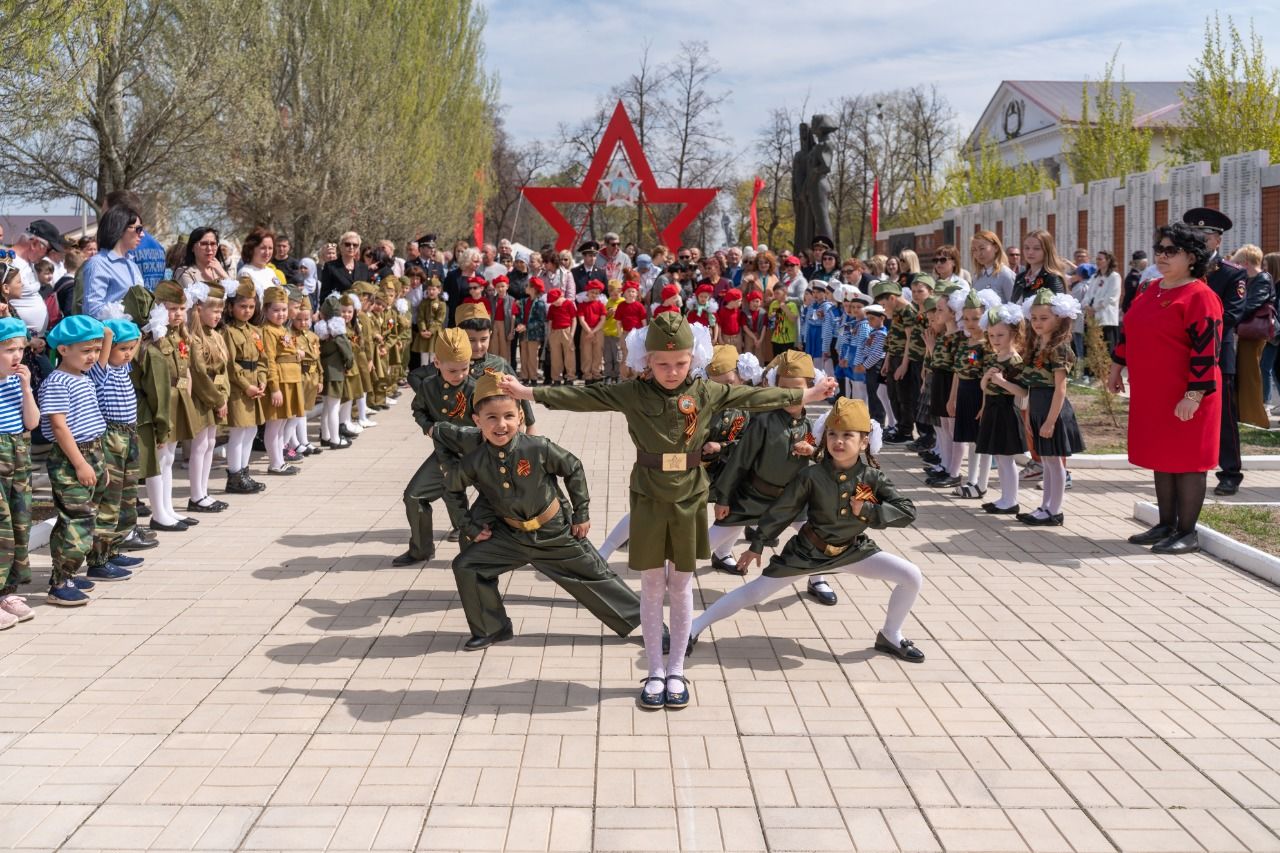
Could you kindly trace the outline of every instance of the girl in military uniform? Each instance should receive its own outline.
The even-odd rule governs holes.
[[[691,368],[708,364],[712,354],[709,331],[699,332],[695,348],[695,331],[679,313],[662,313],[646,329],[633,332],[626,343],[633,370],[644,371],[642,378],[613,385],[529,389],[510,376],[503,379],[503,392],[518,399],[535,400],[552,409],[575,411],[620,411],[626,416],[630,434],[638,452],[631,479],[631,512],[636,528],[646,533],[630,543],[629,567],[642,571],[642,621],[648,670],[640,700],[643,708],[685,707],[690,699],[683,670],[693,606],[692,575],[699,560],[711,556],[707,536],[707,480],[701,465],[701,453],[716,413],[729,407],[760,410],[823,400],[834,391],[834,380],[827,379],[810,390],[732,387],[690,377]],[[663,600],[669,593],[671,604],[670,659],[665,661],[662,650]]]
[[[267,449],[269,465],[267,473],[271,475],[295,475],[300,470],[295,466],[285,464],[284,453],[285,426],[290,419],[305,414],[302,393],[301,361],[294,333],[286,326],[289,310],[288,297],[283,288],[269,287],[263,294],[264,314],[260,332],[263,344],[263,353],[267,374],[267,395],[264,408],[265,426],[264,442]]]
[[[347,373],[353,369],[354,356],[342,316],[342,307],[339,295],[333,294],[319,305],[320,318],[314,325],[314,332],[318,338],[323,398],[321,420],[321,440],[330,449],[347,449],[351,442],[340,434],[340,415],[344,397]]]
[[[434,338],[445,326],[447,321],[447,304],[440,298],[441,286],[439,279],[432,278],[424,287],[424,296],[417,308],[412,348],[414,352],[422,354],[424,364],[431,364]]]
[[[978,452],[993,455],[1000,478],[1001,494],[999,500],[983,503],[983,510],[993,514],[1015,514],[1019,512],[1019,471],[1016,459],[1028,450],[1018,402],[1026,398],[1027,390],[1016,382],[1023,363],[1018,350],[1022,342],[1023,313],[1020,305],[1011,303],[992,308],[983,315],[982,322],[990,348],[981,384],[985,395],[976,446]]]
[[[1028,314],[1032,332],[1023,352],[1024,365],[1018,383],[1029,390],[1028,412],[1035,450],[1040,454],[1043,468],[1043,504],[1033,512],[1016,514],[1016,518],[1023,523],[1035,526],[1060,526],[1065,522],[1061,510],[1066,484],[1065,457],[1084,451],[1084,443],[1070,402],[1066,395],[1067,379],[1075,359],[1072,347],[1072,322],[1080,311],[1079,303],[1069,295],[1054,292],[1046,287],[1038,290],[1023,303],[1024,312]]]
[[[980,498],[985,496],[991,464],[990,456],[975,449],[979,428],[979,417],[984,399],[981,382],[989,354],[985,335],[981,327],[981,320],[988,310],[1001,304],[999,295],[993,290],[976,291],[966,288],[952,292],[948,300],[953,313],[958,310],[965,337],[956,351],[954,365],[955,377],[948,406],[955,416],[953,439],[955,446],[962,448],[968,459],[967,480],[953,488],[952,497]]]
[[[242,279],[238,285],[233,299],[227,303],[222,332],[229,356],[228,373],[230,384],[227,420],[229,435],[226,447],[228,475],[226,489],[228,493],[250,494],[265,490],[265,485],[254,480],[247,474],[253,442],[258,427],[265,423],[264,406],[267,382],[267,369],[263,353],[263,343],[260,331],[254,323],[257,307],[257,290],[252,281]]]
[[[165,332],[159,337],[153,336],[151,346],[166,359],[171,388],[169,396],[169,431],[157,447],[158,475],[146,479],[146,489],[151,507],[153,527],[163,530],[170,529],[184,530],[199,523],[196,519],[178,516],[173,505],[173,470],[178,442],[191,441],[202,427],[202,420],[192,396],[191,379],[191,350],[185,326],[186,294],[175,281],[161,281],[155,289],[156,310],[163,306],[166,312]],[[153,324],[153,331],[159,331]]]
[[[339,435],[349,439],[358,436],[364,428],[355,422],[355,406],[365,393],[363,374],[360,368],[360,363],[365,360],[364,337],[356,320],[356,316],[361,300],[356,294],[348,292],[340,297],[340,317],[343,321],[348,345],[352,353],[352,360],[346,370],[339,420]]]
[[[186,321],[187,339],[191,352],[191,395],[194,405],[195,424],[188,460],[189,490],[188,511],[212,513],[224,511],[229,504],[211,498],[209,494],[209,479],[213,462],[218,424],[226,421],[230,385],[228,377],[228,353],[226,344],[218,328],[225,301],[225,291],[223,285],[194,282],[187,286],[186,292],[189,309]]]
[[[317,405],[321,382],[319,337],[311,329],[312,313],[309,301],[301,291],[290,287],[289,294],[291,314],[290,325],[299,354],[302,377],[301,385],[303,413],[292,418],[286,428],[286,444],[301,456],[310,456],[324,451],[309,442],[308,420],[320,411]]]
[[[354,420],[362,430],[378,425],[369,416],[369,406],[370,398],[375,392],[375,380],[376,370],[375,355],[380,344],[380,339],[373,319],[368,310],[371,297],[375,291],[372,285],[366,282],[360,282],[352,289],[359,300],[354,302],[355,313],[348,326],[354,326],[358,328],[359,346],[357,351],[356,365],[360,375],[362,390],[361,395],[353,401]]]
[[[922,662],[925,656],[901,631],[920,590],[923,578],[919,568],[901,557],[883,552],[866,534],[866,530],[910,526],[917,514],[911,501],[899,493],[873,459],[879,431],[863,401],[841,398],[816,427],[826,454],[820,463],[801,470],[764,512],[757,527],[750,532],[751,546],[739,562],[745,567],[759,563],[766,543],[799,517],[807,519],[797,534],[772,558],[761,576],[719,598],[694,621],[690,647],[707,627],[790,586],[796,577],[837,571],[893,584],[884,624],[875,639],[874,648],[910,662]]]

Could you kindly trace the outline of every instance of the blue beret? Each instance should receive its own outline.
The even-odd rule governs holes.
[[[113,344],[121,344],[140,339],[141,333],[137,325],[127,318],[115,318],[104,321],[103,325],[111,330],[113,337]]]
[[[46,336],[47,343],[56,350],[60,346],[101,339],[104,337],[104,328],[101,322],[94,318],[87,315],[73,315],[63,319]]]
[[[9,340],[20,337],[27,337],[28,333],[25,324],[22,319],[15,317],[7,317],[0,319],[0,342]]]

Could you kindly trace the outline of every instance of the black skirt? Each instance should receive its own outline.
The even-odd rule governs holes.
[[[932,390],[936,376],[933,371],[922,374],[922,387],[917,398],[914,424],[937,424],[936,411],[933,407],[932,398]]]
[[[952,372],[935,370],[933,374],[933,380],[929,388],[931,423],[935,426],[940,426],[941,418],[948,417],[947,406],[954,374]]]
[[[956,409],[956,421],[952,439],[958,443],[976,442],[979,430],[978,420],[977,416],[982,407],[983,393],[978,379],[959,378],[958,381]]]
[[[1028,410],[1035,451],[1042,456],[1057,456],[1064,457],[1085,451],[1084,442],[1069,399],[1064,398],[1062,409],[1056,422],[1052,438],[1041,438],[1038,431],[1045,421],[1052,403],[1054,388],[1046,386],[1035,386],[1030,389]]]
[[[987,395],[976,442],[977,452],[995,455],[1017,455],[1026,452],[1027,444],[1024,426],[1015,398],[1009,395]]]

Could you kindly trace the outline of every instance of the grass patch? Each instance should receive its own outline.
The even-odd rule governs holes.
[[[1280,508],[1220,503],[1205,505],[1200,516],[1201,522],[1221,533],[1271,555],[1280,555]]]
[[[1115,397],[1113,405],[1116,415],[1115,424],[1103,409],[1097,387],[1071,383],[1067,392],[1085,441],[1086,452],[1090,454],[1111,454],[1127,452],[1127,436],[1128,398]],[[1241,455],[1280,455],[1280,430],[1264,430],[1241,422],[1240,427]]]

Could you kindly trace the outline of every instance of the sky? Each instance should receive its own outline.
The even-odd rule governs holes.
[[[731,92],[720,119],[734,150],[746,151],[773,107],[808,105],[810,114],[840,96],[935,83],[953,106],[962,134],[968,134],[1002,80],[1077,80],[1100,77],[1111,54],[1119,48],[1117,69],[1130,81],[1182,80],[1202,50],[1205,20],[1215,9],[1209,5],[1138,0],[1072,0],[1068,3],[982,2],[933,2],[816,0],[637,0],[628,4],[593,0],[487,0],[486,66],[499,76],[508,129],[518,141],[554,140],[558,121],[572,125],[590,114],[598,98],[636,69],[646,38],[652,42],[651,56],[660,60],[673,56],[681,40],[704,40],[722,69],[720,83]],[[1224,25],[1229,14],[1246,33],[1251,17],[1273,65],[1280,64],[1280,19],[1273,1],[1218,4]]]

